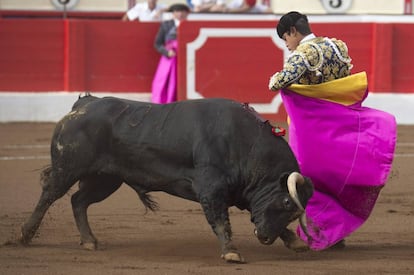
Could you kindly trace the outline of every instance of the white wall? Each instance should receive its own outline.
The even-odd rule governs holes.
[[[69,112],[73,104],[81,93],[54,92],[46,93],[21,93],[0,93],[0,123],[5,122],[56,122]],[[414,110],[412,107],[414,104],[414,95],[410,94],[380,93],[370,93],[363,105],[388,112],[395,116],[398,124],[414,125]],[[148,102],[150,101],[150,93],[144,93],[140,94],[134,93],[119,93],[115,94],[107,93],[93,93],[94,96],[102,97],[105,96],[114,96],[134,100]]]
[[[0,122],[17,122],[21,121],[36,122],[56,122],[71,110],[72,106],[82,93],[80,92],[50,92],[46,93],[32,92],[22,92],[18,93],[0,93]],[[114,96],[139,101],[150,102],[151,93],[118,93],[114,94],[108,93],[93,93],[94,96],[102,97],[107,96]]]

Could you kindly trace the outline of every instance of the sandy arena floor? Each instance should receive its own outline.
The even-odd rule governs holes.
[[[0,123],[0,274],[227,274],[414,274],[414,127],[399,126],[398,143],[392,173],[368,222],[347,239],[347,247],[343,250],[297,253],[290,251],[278,240],[271,246],[262,246],[254,236],[249,213],[231,208],[231,218],[235,243],[248,263],[243,265],[227,264],[221,260],[218,242],[206,221],[198,204],[157,192],[155,197],[161,206],[157,213],[147,213],[133,190],[125,185],[105,201],[90,207],[89,216],[91,227],[100,242],[98,251],[85,251],[79,245],[79,235],[73,219],[70,202],[70,195],[75,189],[54,204],[46,215],[40,228],[31,245],[26,248],[12,244],[20,232],[20,226],[33,210],[40,194],[39,172],[49,161],[49,142],[55,124],[49,123]]]

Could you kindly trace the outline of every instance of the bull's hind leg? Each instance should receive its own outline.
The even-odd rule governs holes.
[[[32,239],[34,235],[39,227],[44,216],[46,212],[53,203],[64,195],[77,180],[72,179],[72,180],[66,177],[66,181],[64,181],[65,177],[62,175],[57,175],[55,171],[51,167],[47,167],[42,173],[42,180],[43,182],[42,193],[36,206],[32,214],[29,218],[23,225],[21,229],[21,236],[19,241],[23,244],[28,244]]]
[[[118,189],[123,181],[116,177],[108,175],[95,175],[93,176],[89,176],[80,180],[79,189],[71,198],[72,206],[73,211],[77,227],[80,233],[80,243],[85,249],[94,250],[97,248],[97,240],[93,234],[88,222],[87,209],[91,204],[102,201]]]

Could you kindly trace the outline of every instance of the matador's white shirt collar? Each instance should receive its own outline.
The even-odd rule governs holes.
[[[315,38],[317,37],[312,33],[308,35],[303,38],[300,42],[300,44]]]

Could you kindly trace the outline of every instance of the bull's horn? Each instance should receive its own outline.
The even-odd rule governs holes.
[[[307,226],[307,224],[306,215],[304,211],[299,218],[299,223],[302,229],[306,236],[307,236],[308,240],[311,240],[312,239],[308,231]]]
[[[302,175],[300,173],[296,172],[292,172],[289,176],[287,180],[287,185],[289,193],[291,197],[297,206],[301,211],[304,211],[304,208],[301,203],[298,197],[296,186],[297,183],[302,184],[304,183],[304,179]]]
[[[302,213],[299,219],[299,222],[302,229],[308,238],[311,238],[308,232],[307,227],[306,216],[304,208],[301,203],[298,196],[296,185],[299,184],[304,184],[305,182],[304,178],[300,173],[296,172],[292,172],[289,176],[287,180],[287,185],[289,193],[292,199],[300,210],[302,211]]]

